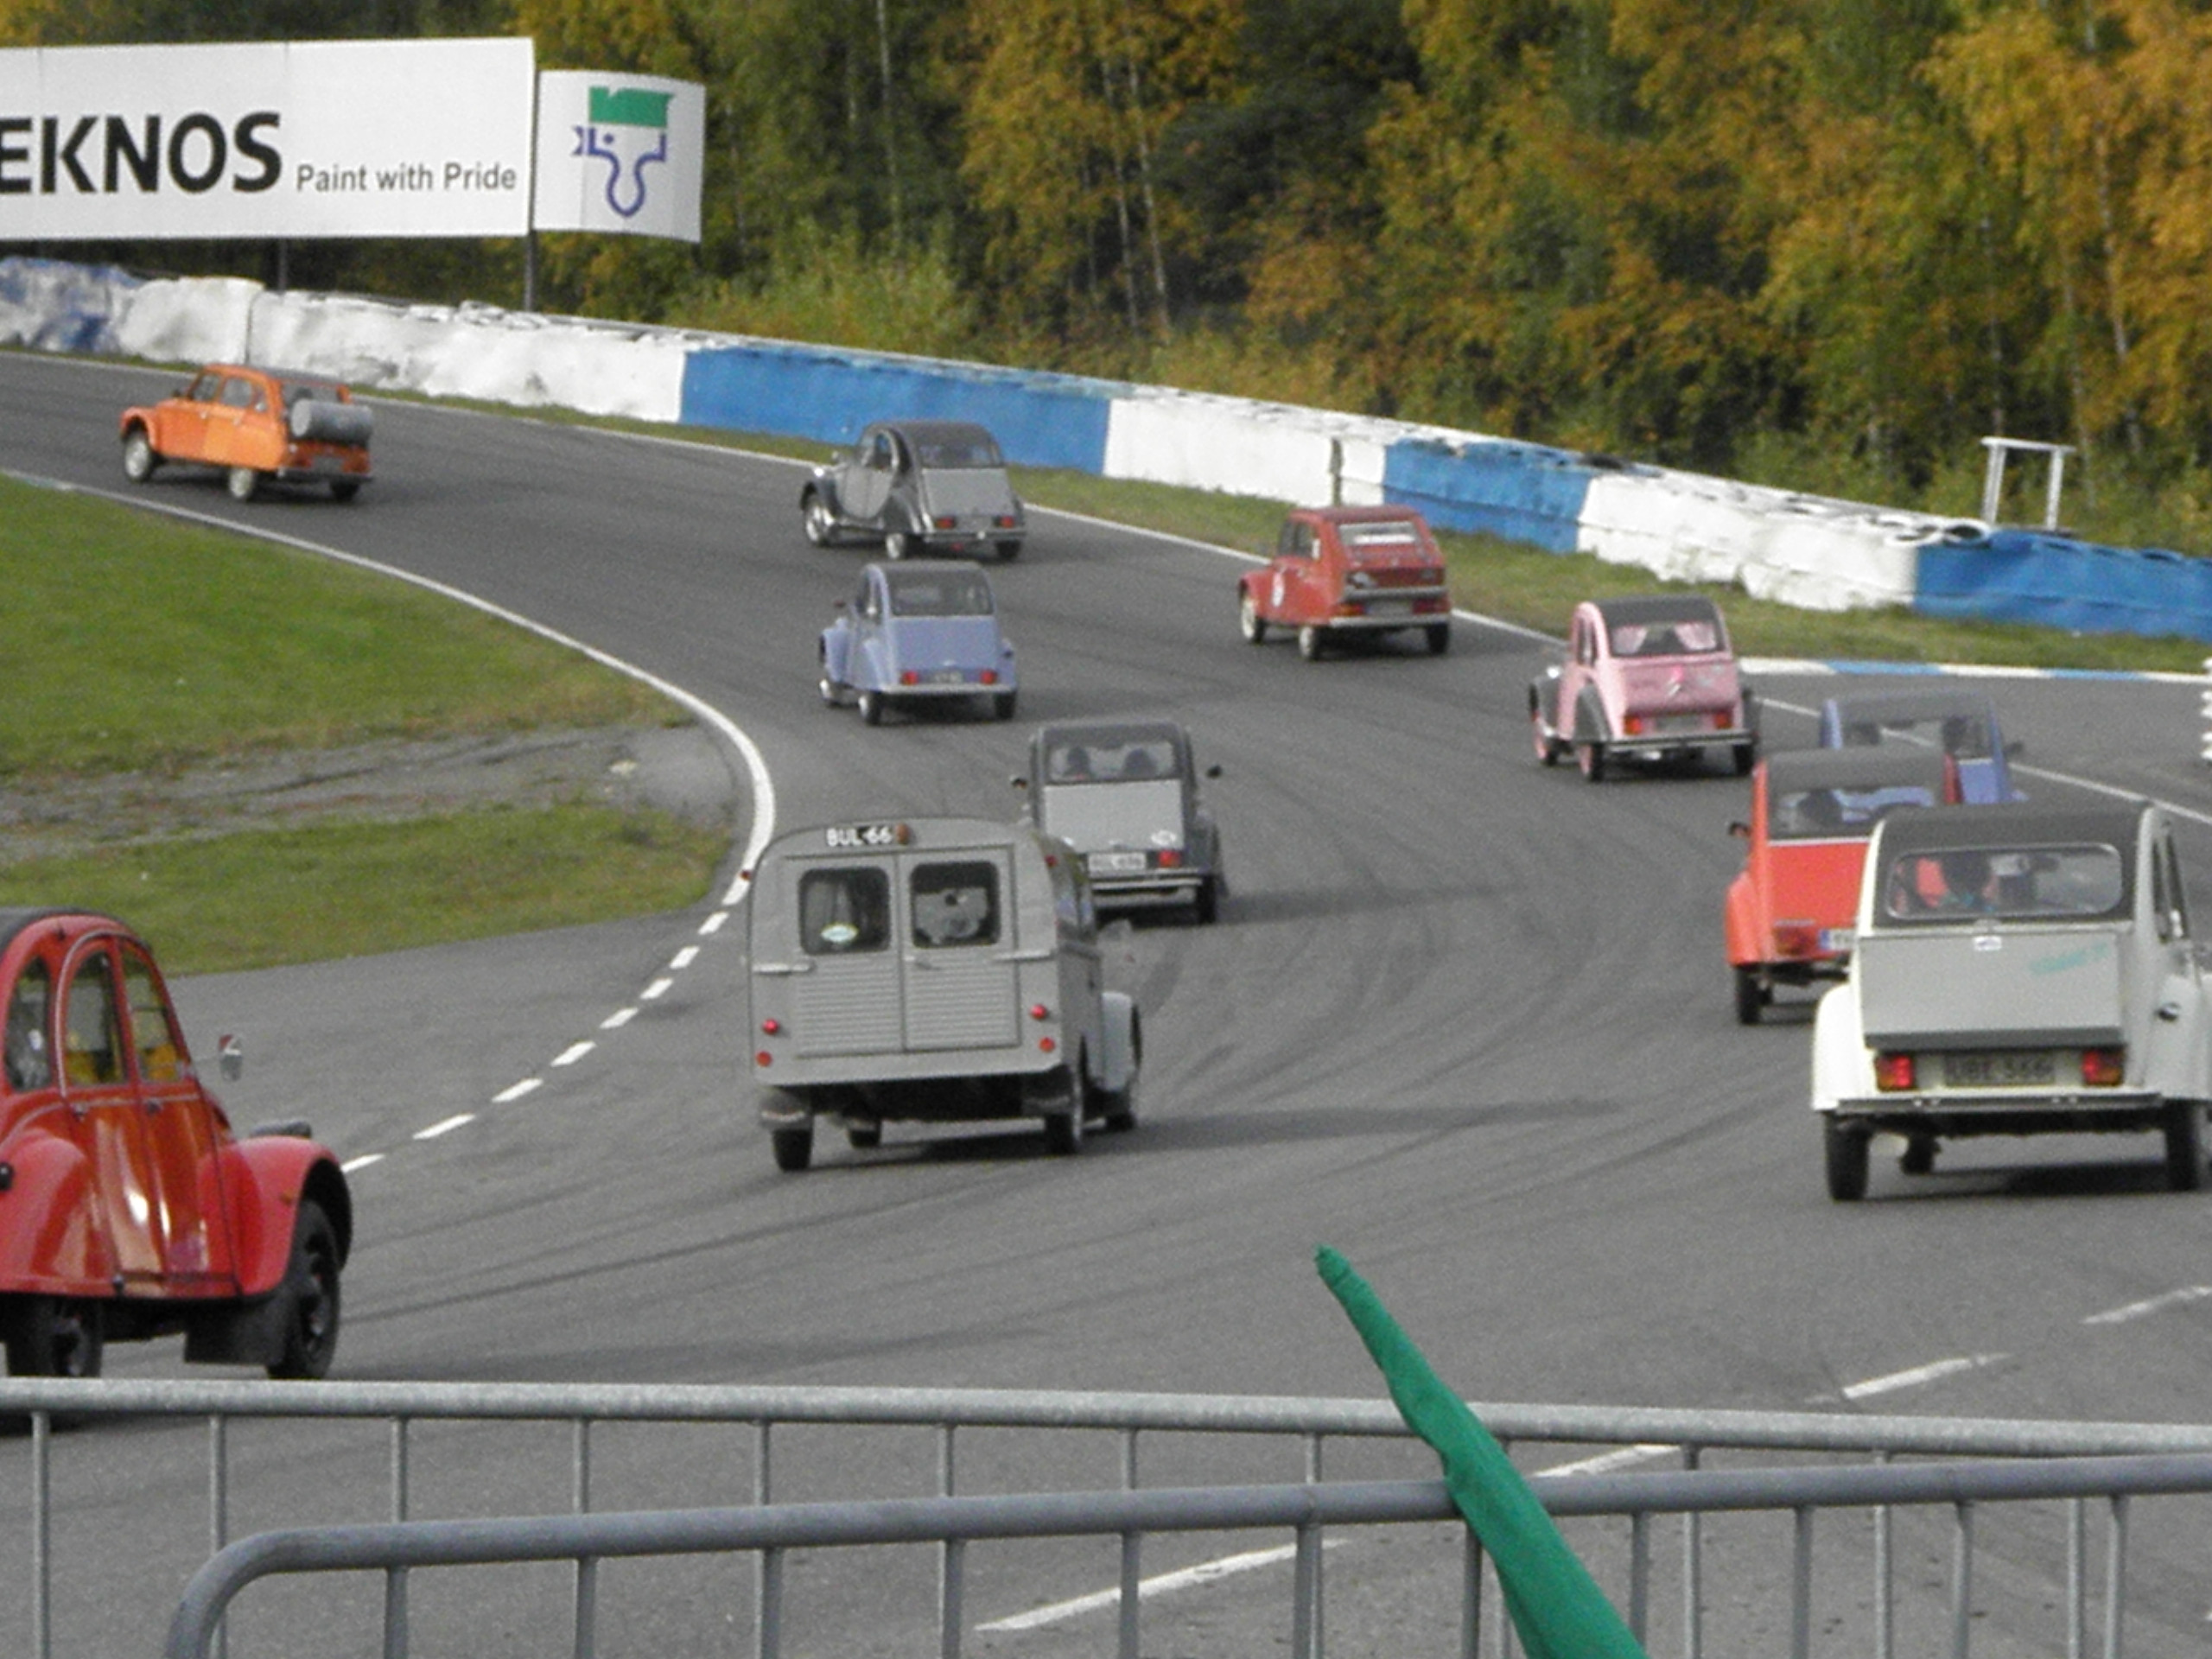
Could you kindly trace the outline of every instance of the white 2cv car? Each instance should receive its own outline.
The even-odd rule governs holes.
[[[883,1122],[1041,1119],[1049,1152],[1075,1153],[1091,1120],[1111,1130],[1134,1128],[1142,1033],[1132,998],[1104,988],[1098,925],[1081,857],[1064,842],[1023,825],[946,817],[795,830],[770,842],[754,874],[748,910],[753,1067],[777,1166],[792,1173],[808,1166],[818,1116],[838,1122],[855,1150],[880,1145]]]
[[[1867,1189],[1870,1136],[1880,1131],[1904,1138],[1904,1172],[1925,1174],[1942,1138],[2132,1130],[2162,1133],[2167,1186],[2193,1191],[2203,1184],[2203,1122],[2212,1089],[2206,989],[2194,946],[2171,827],[2158,807],[2138,804],[2064,810],[2024,804],[1898,809],[1876,828],[1862,877],[1853,960],[1847,978],[1820,1001],[1815,1029],[1812,1103],[1823,1126],[1827,1192],[1838,1202],[1860,1199]]]

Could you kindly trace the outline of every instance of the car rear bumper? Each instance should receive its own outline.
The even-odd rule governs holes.
[[[1090,880],[1095,903],[1101,907],[1170,906],[1194,902],[1209,875],[1204,871],[1185,870],[1139,876],[1110,877],[1093,876]]]
[[[2028,1095],[1991,1091],[1985,1095],[1934,1094],[1840,1098],[1826,1109],[1836,1122],[1907,1135],[1917,1133],[1951,1136],[2139,1131],[2161,1126],[2169,1103],[2165,1096],[2145,1090],[2082,1090],[2061,1094]]]
[[[1744,728],[1732,728],[1722,730],[1682,731],[1619,736],[1605,740],[1605,749],[1611,754],[1660,756],[1717,747],[1732,747],[1757,741],[1757,732]]]

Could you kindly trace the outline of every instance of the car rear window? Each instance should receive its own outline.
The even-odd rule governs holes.
[[[1104,783],[1171,778],[1178,774],[1174,745],[1163,738],[1122,742],[1074,741],[1050,745],[1046,756],[1046,782],[1052,785]]]
[[[1412,521],[1379,521],[1340,524],[1338,537],[1347,550],[1355,555],[1421,546],[1417,526]]]
[[[910,876],[911,924],[914,943],[922,949],[996,944],[1000,931],[997,870],[984,860],[918,864]]]
[[[995,442],[986,435],[980,434],[967,437],[922,439],[914,442],[921,467],[930,469],[999,468],[1005,465],[1003,456]]]
[[[1845,747],[1872,747],[1891,740],[1936,747],[1953,757],[1964,760],[1986,759],[1993,753],[1987,717],[1977,714],[1891,715],[1855,713],[1846,704],[1840,713]]]
[[[1898,785],[1863,788],[1825,787],[1777,790],[1770,798],[1769,835],[1774,840],[1866,837],[1880,817],[1900,805],[1932,806],[1942,804],[1940,795],[1924,785]]]
[[[801,940],[805,951],[815,956],[856,954],[883,950],[888,942],[890,910],[888,875],[881,868],[860,867],[812,869],[802,874],[798,890]]]
[[[1972,916],[2017,920],[2093,918],[2120,913],[2127,902],[2126,868],[2120,851],[2107,843],[2031,847],[1903,851],[1888,861],[1880,887],[1882,912],[1886,919],[1905,923],[1939,922]]]
[[[888,579],[893,615],[921,617],[984,616],[994,613],[990,587],[980,571],[935,573],[904,571],[892,573]]]
[[[1616,658],[1660,657],[1714,652],[1721,648],[1718,625],[1708,619],[1615,624],[1611,631],[1611,650]]]

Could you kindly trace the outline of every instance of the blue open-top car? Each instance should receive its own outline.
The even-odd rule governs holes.
[[[2004,741],[1993,702],[1986,694],[1961,689],[1855,694],[1827,699],[1821,709],[1819,742],[1823,748],[1854,747],[1887,743],[1910,744],[1948,755],[1957,766],[1962,800],[1970,804],[2001,804],[2025,798],[2012,783],[2009,763],[2021,746]]]
[[[831,707],[857,702],[863,721],[874,726],[893,703],[911,707],[951,698],[987,698],[997,719],[1013,718],[1017,696],[1014,650],[1001,636],[989,578],[980,566],[968,561],[908,559],[894,563],[877,561],[864,567],[855,599],[840,602],[838,617],[820,638],[820,696]]]

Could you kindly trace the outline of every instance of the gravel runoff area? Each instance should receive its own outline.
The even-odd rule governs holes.
[[[280,752],[164,772],[0,779],[0,860],[11,862],[145,840],[200,837],[340,821],[394,821],[483,807],[595,801],[620,807],[653,806],[702,825],[728,825],[734,811],[737,780],[713,735],[696,723],[674,727],[554,729],[415,741],[391,740],[335,749]]]

